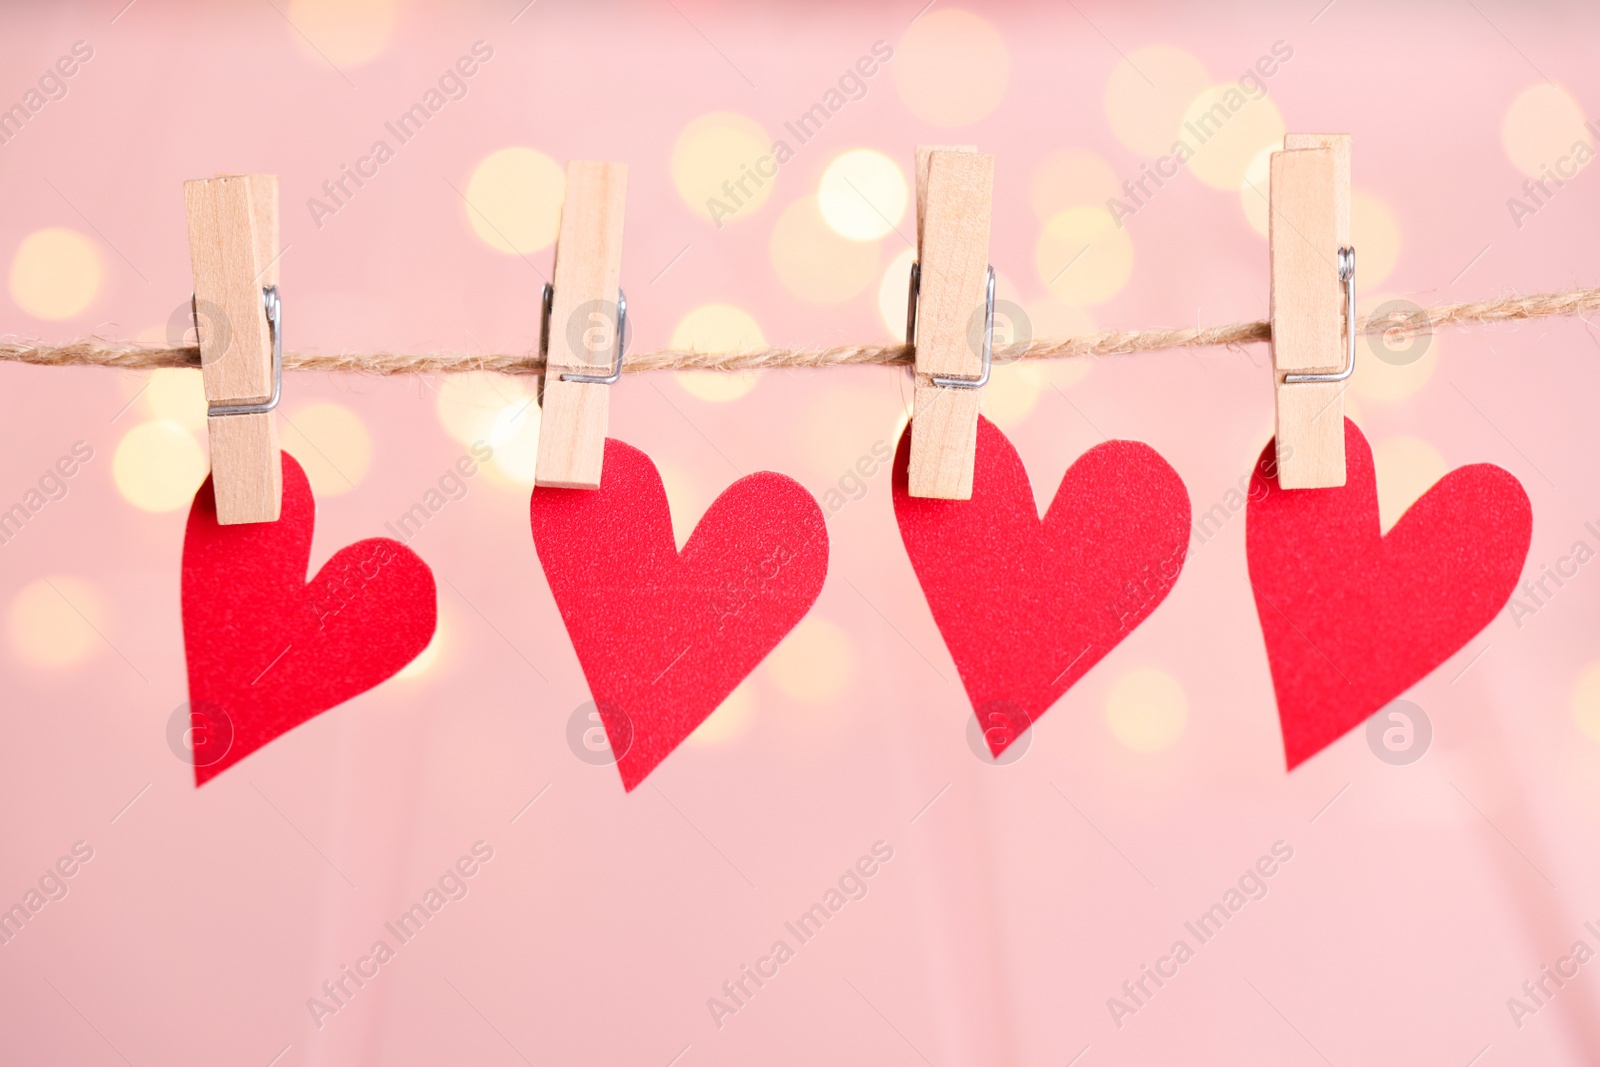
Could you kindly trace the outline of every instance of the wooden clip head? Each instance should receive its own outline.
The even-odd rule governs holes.
[[[1289,134],[1284,149],[1271,155],[1269,201],[1272,355],[1275,391],[1277,480],[1283,489],[1331,488],[1345,485],[1344,418],[1343,392],[1354,369],[1354,253],[1350,246],[1350,136]]]
[[[278,215],[278,179],[272,175],[238,175],[186,181],[185,200],[194,284],[194,302],[204,388],[208,403],[208,426],[213,486],[218,522],[223,525],[276,521],[280,513],[282,472],[275,415],[282,370],[273,346],[282,344],[268,320],[276,317]]]
[[[552,285],[547,287],[542,333],[546,359],[535,485],[592,490],[600,487],[608,414],[609,386],[619,379],[626,340],[626,300],[619,283],[627,173],[625,164],[575,161],[568,164]]]
[[[963,500],[971,498],[981,393],[990,371],[994,300],[993,273],[988,261],[993,187],[993,155],[979,154],[974,147],[918,147],[917,154],[918,259],[913,269],[907,343],[914,345],[916,378],[908,474],[909,496]]]

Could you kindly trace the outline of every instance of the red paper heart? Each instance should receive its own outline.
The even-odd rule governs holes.
[[[1489,463],[1462,467],[1444,476],[1407,510],[1386,536],[1381,533],[1374,468],[1369,445],[1355,424],[1345,420],[1346,485],[1339,488],[1285,491],[1276,485],[1273,442],[1268,444],[1255,468],[1247,511],[1247,558],[1277,698],[1288,767],[1293,769],[1394,699],[1449,658],[1492,620],[1511,596],[1530,547],[1532,517],[1529,499],[1515,476]]]
[[[907,491],[910,427],[901,438],[894,471],[893,500],[902,539],[935,620],[956,665],[992,753],[997,756],[1162,602],[1182,569],[1189,539],[1190,501],[1181,479],[1156,451],[1140,442],[1108,441],[1087,451],[1068,469],[1042,522],[1022,460],[998,428],[980,417],[972,496],[968,501],[911,498]]]
[[[182,606],[197,786],[299,724],[379,684],[405,666],[429,644],[436,626],[436,591],[432,573],[416,554],[390,538],[367,539],[341,549],[306,583],[316,507],[307,479],[292,455],[282,453],[283,487],[281,516],[278,522],[222,526],[217,523],[212,483],[209,477],[197,493],[188,519],[182,560]]]
[[[828,538],[821,510],[808,492],[790,477],[764,471],[736,480],[709,508],[680,552],[676,550],[668,502],[658,472],[647,455],[621,441],[606,440],[601,488],[593,491],[538,487],[531,496],[530,515],[535,547],[606,730],[626,790],[631,791],[709,715],[804,616],[819,594],[827,571]]]

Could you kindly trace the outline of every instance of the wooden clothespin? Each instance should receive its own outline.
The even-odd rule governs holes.
[[[277,292],[278,182],[276,175],[238,175],[186,181],[184,192],[194,280],[194,304],[208,414],[208,426],[214,495],[220,525],[276,521],[280,515],[282,472],[274,411],[281,394],[281,339],[275,326],[279,317]]]
[[[1284,149],[1271,156],[1269,218],[1272,348],[1275,383],[1277,478],[1283,489],[1329,488],[1345,485],[1344,416],[1343,392],[1355,366],[1354,251],[1350,244],[1350,135],[1287,134]]]
[[[981,392],[990,375],[994,301],[994,275],[988,261],[993,182],[993,156],[966,147],[919,147],[916,153],[918,258],[912,269],[907,341],[915,348],[915,389],[907,490],[912,497],[971,499]]]
[[[569,161],[552,284],[545,286],[542,335],[546,358],[541,420],[535,476],[535,485],[591,490],[599,488],[607,427],[609,385],[620,379],[626,336],[626,299],[619,285],[627,174],[626,164]]]

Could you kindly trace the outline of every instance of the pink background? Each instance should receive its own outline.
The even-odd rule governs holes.
[[[634,794],[568,750],[567,719],[588,694],[528,537],[526,488],[485,474],[410,542],[439,575],[444,638],[436,660],[294,730],[198,791],[164,731],[186,694],[177,577],[185,511],[136,508],[113,477],[124,436],[155,417],[135,374],[0,366],[0,506],[10,507],[79,439],[96,457],[0,554],[0,603],[8,613],[0,777],[0,904],[10,906],[79,839],[95,856],[0,954],[0,1060],[33,1064],[639,1063],[644,1064],[1580,1063],[1600,1060],[1600,979],[1587,967],[1519,1029],[1505,1002],[1600,920],[1600,744],[1585,731],[1580,677],[1594,659],[1600,582],[1586,567],[1532,618],[1507,613],[1408,695],[1433,721],[1432,750],[1408,767],[1380,762],[1357,730],[1287,776],[1237,515],[1190,561],[1170,598],[1040,721],[1022,760],[996,768],[974,757],[964,733],[971,715],[898,540],[885,472],[829,519],[833,566],[813,615],[847,640],[814,674],[843,679],[824,700],[792,682],[821,640],[750,677],[736,730],[682,747]],[[460,194],[482,158],[506,147],[631,164],[623,274],[639,351],[667,346],[680,318],[706,301],[740,306],[774,343],[888,342],[877,282],[904,244],[888,234],[871,284],[847,301],[812,307],[779,281],[768,251],[777,221],[845,150],[871,147],[909,170],[917,143],[973,143],[997,155],[992,257],[1012,301],[1044,299],[1030,181],[1049,152],[1084,148],[1129,177],[1148,159],[1115,136],[1106,94],[1124,55],[1158,44],[1184,50],[1225,83],[1283,39],[1295,54],[1268,82],[1288,130],[1352,132],[1356,191],[1386,207],[1394,270],[1361,295],[1439,302],[1591,284],[1600,187],[1586,169],[1519,229],[1505,205],[1525,181],[1506,149],[1513,100],[1548,79],[1582,108],[1600,101],[1599,12],[1576,4],[1239,3],[1197,12],[1171,5],[1017,3],[971,8],[1004,43],[1003,92],[987,114],[955,127],[932,124],[893,81],[919,3],[748,8],[722,3],[400,5],[380,53],[338,69],[306,47],[288,0],[227,7],[115,1],[0,12],[0,105],[10,106],[77,39],[95,55],[0,154],[0,263],[40,228],[74,229],[96,250],[102,280],[83,310],[49,321],[0,291],[0,321],[17,337],[157,337],[192,289],[180,182],[224,171],[281,175],[287,344],[292,350],[526,352],[550,249],[511,257],[475,236]],[[1566,554],[1600,510],[1594,463],[1595,339],[1581,320],[1447,332],[1424,384],[1394,400],[1356,390],[1352,412],[1373,443],[1422,441],[1449,466],[1489,460],[1520,477],[1536,512],[1529,575]],[[614,387],[610,429],[662,465],[685,527],[739,473],[777,469],[822,495],[876,440],[894,440],[908,393],[900,370],[769,374],[734,402],[709,402],[664,375],[633,376]],[[1235,486],[1271,433],[1265,348],[1096,360],[1090,372],[1045,368],[1033,407],[1007,427],[1044,503],[1072,459],[1107,435],[1148,441],[1179,471],[1199,515]],[[1223,323],[1265,315],[1268,253],[1237,195],[1183,173],[1126,224],[1134,260],[1126,285],[1076,315],[1098,328]],[[466,448],[440,422],[442,381],[291,374],[283,413],[328,400],[357,415],[373,446],[366,477],[321,504],[313,566],[406,510]],[[668,162],[687,124],[708,112],[738,111],[775,134],[880,38],[898,55],[781,173],[767,202],[719,231],[678,194]],[[316,228],[304,203],[479,38],[496,57],[340,214]],[[479,839],[495,854],[419,936],[319,1029],[306,1002]],[[706,1004],[880,839],[895,858],[736,1015],[715,1026]],[[1142,1009],[1116,1026],[1107,1002],[1279,840],[1294,859]],[[29,657],[26,591],[44,577],[95,594],[99,630],[70,664]],[[1179,684],[1182,731],[1152,752],[1124,742],[1109,711],[1118,679],[1151,668]]]

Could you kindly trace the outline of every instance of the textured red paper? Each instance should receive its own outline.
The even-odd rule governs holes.
[[[298,462],[283,452],[282,517],[275,523],[219,526],[210,478],[202,485],[192,505],[182,554],[182,603],[197,786],[299,724],[379,684],[405,666],[429,644],[436,626],[436,590],[431,570],[411,551],[388,537],[363,540],[339,550],[307,584],[316,503]],[[216,751],[219,724],[231,727],[231,746],[222,730],[224,751]]]
[[[902,437],[895,462],[893,500],[901,536],[932,613],[959,672],[992,753],[997,756],[1161,603],[1181,572],[1189,541],[1190,501],[1181,479],[1156,451],[1140,442],[1108,441],[1087,451],[1069,468],[1041,522],[1023,463],[1003,433],[980,417],[972,497],[968,502],[913,498],[907,492],[910,427]]]
[[[1382,535],[1370,446],[1354,423],[1345,420],[1346,486],[1328,489],[1282,491],[1275,482],[1274,444],[1269,442],[1255,468],[1247,511],[1247,558],[1278,703],[1288,768],[1293,769],[1394,699],[1449,658],[1492,620],[1512,593],[1528,553],[1532,520],[1529,499],[1515,476],[1492,464],[1475,464],[1449,472],[1410,507],[1386,535]]]
[[[822,512],[811,495],[792,478],[764,471],[734,481],[710,506],[679,554],[676,547],[667,498],[658,472],[647,455],[621,441],[606,440],[601,488],[591,491],[538,487],[531,496],[530,515],[535,547],[607,733],[625,789],[631,791],[705,719],[804,616],[820,593],[827,571],[828,540]]]

